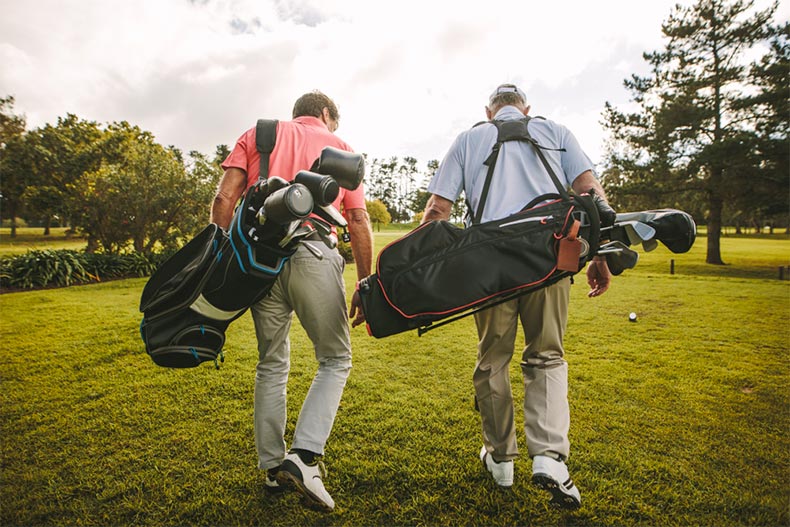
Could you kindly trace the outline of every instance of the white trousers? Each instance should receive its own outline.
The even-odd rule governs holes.
[[[282,462],[286,453],[285,435],[286,417],[286,393],[290,364],[290,347],[289,332],[294,312],[313,344],[318,368],[300,411],[291,447],[323,454],[325,445],[331,431],[351,366],[351,346],[343,275],[344,261],[337,250],[330,249],[321,242],[306,241],[325,255],[321,261],[301,245],[285,265],[269,295],[251,307],[258,342],[259,358],[256,371],[254,401],[255,442],[258,455],[258,466],[262,469],[274,468]]]

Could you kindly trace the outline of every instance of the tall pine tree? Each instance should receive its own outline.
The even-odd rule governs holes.
[[[607,103],[603,119],[611,135],[608,151],[607,189],[621,201],[658,206],[684,204],[685,208],[705,214],[708,233],[706,262],[722,265],[720,245],[724,205],[746,191],[744,180],[754,172],[755,160],[749,149],[757,132],[755,117],[746,101],[747,94],[757,89],[751,82],[745,55],[772,35],[772,28],[769,23],[777,7],[776,3],[762,11],[755,10],[753,1],[702,0],[690,7],[677,5],[661,27],[666,42],[664,50],[643,54],[652,69],[649,77],[632,76],[625,84],[639,110],[634,113],[623,113]]]

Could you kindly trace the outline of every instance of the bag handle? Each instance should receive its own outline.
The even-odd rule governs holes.
[[[276,143],[276,136],[277,120],[259,119],[256,125],[256,150],[260,153],[259,180],[264,180],[268,179],[269,173],[269,167],[270,155]]]

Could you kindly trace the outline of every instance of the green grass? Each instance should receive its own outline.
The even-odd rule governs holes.
[[[789,525],[790,383],[790,281],[777,281],[777,266],[790,264],[790,244],[785,237],[724,238],[725,268],[704,265],[704,239],[688,255],[674,255],[661,248],[642,255],[638,267],[616,278],[611,290],[600,298],[588,299],[582,273],[574,286],[566,348],[570,365],[571,441],[569,468],[582,493],[583,505],[577,513],[560,513],[548,507],[546,496],[529,484],[530,462],[524,457],[516,461],[516,481],[511,491],[497,489],[476,458],[481,442],[471,380],[475,357],[475,329],[469,318],[419,336],[412,332],[378,340],[368,337],[362,327],[352,330],[354,365],[325,457],[329,471],[326,486],[338,504],[330,516],[303,509],[294,494],[272,499],[262,492],[263,474],[257,470],[252,425],[252,395],[256,351],[251,321],[247,315],[228,328],[225,363],[219,371],[208,365],[187,371],[157,368],[145,354],[138,332],[138,301],[145,279],[0,295],[0,423],[2,427],[0,525],[399,525],[770,526]],[[315,369],[310,343],[297,323],[293,326],[288,439]],[[511,366],[516,403],[523,395],[517,358]],[[378,249],[399,235],[384,231],[376,236]],[[345,270],[349,292],[355,277],[353,264]],[[675,259],[676,275],[669,275],[669,259]],[[631,310],[640,316],[636,323],[627,322]],[[518,412],[520,446],[526,451]]]
[[[43,228],[22,227],[17,229],[16,237],[11,238],[11,228],[0,228],[0,257],[11,256],[27,252],[29,250],[45,248],[56,249],[83,250],[87,244],[85,239],[77,236],[70,236],[66,234],[67,228],[51,228],[49,236],[43,236]]]

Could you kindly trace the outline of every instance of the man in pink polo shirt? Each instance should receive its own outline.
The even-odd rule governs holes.
[[[321,461],[351,366],[349,315],[354,326],[365,322],[358,293],[352,298],[350,314],[346,315],[346,301],[343,277],[344,260],[337,250],[328,248],[322,241],[306,239],[302,244],[311,244],[314,251],[321,251],[323,258],[319,259],[309,250],[301,245],[285,265],[269,295],[251,307],[258,343],[259,359],[256,373],[254,403],[255,438],[259,468],[267,470],[265,488],[272,493],[294,488],[305,496],[308,505],[322,511],[333,511],[334,501],[324,487],[322,480],[324,469]],[[275,146],[270,157],[270,174],[291,181],[299,170],[309,170],[324,147],[330,146],[347,151],[353,150],[334,134],[338,126],[339,114],[335,103],[323,93],[316,91],[301,96],[293,107],[293,121],[278,121]],[[245,190],[258,181],[260,156],[256,149],[256,128],[252,127],[241,136],[222,166],[225,171],[211,208],[211,221],[225,229],[229,226],[236,203]],[[319,367],[301,409],[290,450],[286,451],[284,436],[286,423],[286,389],[290,363],[289,329],[294,311],[313,344]],[[372,262],[372,231],[365,205],[363,185],[352,191],[342,189],[333,205],[345,215],[359,279],[370,275]]]

